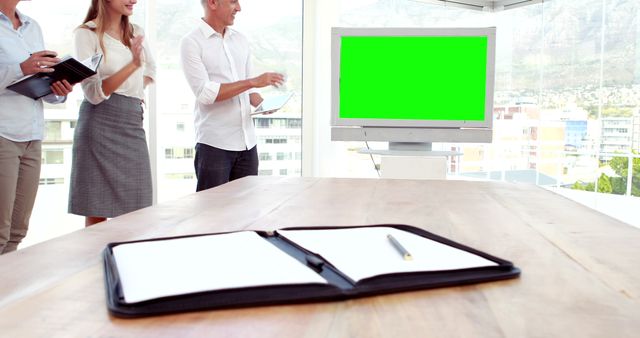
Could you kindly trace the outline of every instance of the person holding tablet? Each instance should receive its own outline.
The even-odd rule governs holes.
[[[262,96],[253,90],[271,85],[280,86],[284,81],[283,75],[275,72],[268,72],[256,77],[251,77],[250,53],[248,41],[243,35],[228,27],[233,25],[236,14],[241,10],[239,0],[201,0],[204,11],[204,16],[196,28],[185,36],[181,42],[181,60],[183,72],[196,98],[195,113],[196,145],[196,154],[194,163],[197,180],[197,191],[211,188],[248,175],[257,175],[258,169],[257,141],[251,114],[251,106],[258,107],[262,101]]]

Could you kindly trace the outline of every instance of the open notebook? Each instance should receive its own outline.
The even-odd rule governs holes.
[[[417,228],[405,225],[375,225],[352,227],[290,228],[271,232],[251,231],[200,235],[109,244],[105,250],[105,272],[108,306],[112,313],[122,316],[138,316],[213,308],[302,302],[339,299],[408,290],[463,284],[511,278],[519,275],[519,270],[509,262],[451,241]],[[412,259],[408,261],[402,254],[401,249],[410,252]],[[390,241],[389,235],[402,245],[400,249]]]
[[[220,235],[215,235],[181,238],[162,241],[152,241],[120,245],[113,248],[113,253],[122,285],[124,300],[127,304],[164,297],[213,290],[271,285],[276,284],[328,283],[323,278],[265,240],[256,233],[247,231]]]
[[[6,88],[36,100],[52,93],[50,86],[57,81],[66,80],[73,85],[91,76],[95,75],[102,59],[102,54],[96,54],[82,61],[80,61],[70,56],[63,57],[60,62],[52,66],[54,72],[42,72],[26,76],[15,81]]]

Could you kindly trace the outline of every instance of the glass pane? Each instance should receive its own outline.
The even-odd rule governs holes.
[[[593,178],[598,167],[595,157],[595,147],[597,136],[593,131],[598,122],[598,95],[597,91],[600,81],[600,52],[602,7],[601,0],[577,1],[545,3],[543,17],[543,70],[540,81],[541,87],[539,99],[540,115],[540,123],[544,129],[538,141],[539,152],[537,169],[539,180],[550,180],[549,184],[571,186],[576,182],[585,182]]]
[[[631,186],[630,193],[633,196],[640,197],[640,156],[638,156],[638,152],[636,150],[636,156],[633,160],[632,165],[632,182]],[[636,130],[640,131],[640,129]]]
[[[494,110],[493,143],[488,145],[463,145],[461,148],[464,154],[460,164],[460,173],[465,176],[511,181],[536,183],[537,177],[538,141],[545,128],[538,120],[540,115],[538,96],[540,88],[543,46],[541,38],[543,34],[542,6],[537,5],[522,7],[494,14],[497,31],[496,60],[496,76],[494,102]]]
[[[607,0],[605,6],[605,23],[604,27],[602,97],[600,159],[600,175],[602,183],[598,187],[598,191],[621,195],[633,192],[633,183],[628,193],[628,177],[630,160],[629,156],[640,151],[640,131],[638,127],[640,123],[640,55],[640,24],[638,20],[640,13],[640,2],[630,0]],[[632,174],[631,179],[637,181]]]

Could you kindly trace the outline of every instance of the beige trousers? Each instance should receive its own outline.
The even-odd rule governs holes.
[[[27,233],[29,221],[35,200],[39,182],[41,163],[41,141],[16,142],[0,137],[0,255],[16,250],[18,245]]]

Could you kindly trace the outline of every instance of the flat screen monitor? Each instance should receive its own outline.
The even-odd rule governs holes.
[[[495,66],[495,27],[485,28],[332,28],[332,140],[361,140],[403,142],[491,142],[491,137]]]

